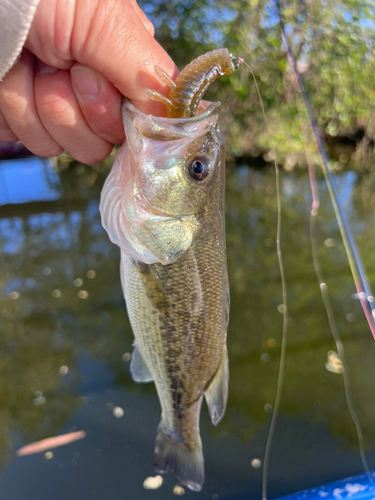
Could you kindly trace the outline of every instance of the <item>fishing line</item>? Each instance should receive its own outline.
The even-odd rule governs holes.
[[[322,168],[325,178],[338,224],[356,289],[358,297],[362,306],[368,325],[375,340],[375,300],[368,282],[365,270],[358,250],[346,219],[344,211],[342,209],[337,195],[333,177],[330,170],[328,157],[322,140],[319,131],[304,85],[301,75],[297,68],[297,64],[292,52],[289,40],[286,34],[281,11],[280,0],[275,0],[276,5],[279,16],[279,23],[283,39],[286,45],[288,59],[291,67],[295,75],[296,82],[301,93],[308,116],[314,140],[322,161]]]
[[[282,291],[282,302],[284,307],[282,309],[283,319],[281,348],[277,387],[275,401],[268,434],[266,444],[263,464],[262,479],[262,500],[267,500],[267,484],[270,453],[280,406],[284,378],[287,338],[287,314],[288,310],[287,303],[287,293],[284,267],[281,246],[281,197],[280,174],[276,159],[276,155],[265,112],[263,103],[255,75],[251,67],[245,61],[243,62],[251,73],[254,81],[267,131],[271,141],[271,149],[273,156],[276,179],[277,215],[277,233],[276,240],[277,256],[278,260]]]
[[[373,484],[373,479],[368,465],[364,449],[364,443],[362,430],[353,402],[349,376],[344,348],[337,326],[334,316],[329,295],[328,288],[324,281],[317,253],[316,242],[312,243],[315,230],[315,222],[318,211],[314,214],[311,210],[310,219],[310,237],[312,252],[313,264],[320,288],[323,302],[326,312],[331,332],[335,342],[339,358],[342,366],[345,397],[347,406],[356,432],[360,456],[363,468],[368,477],[369,481]]]
[[[307,147],[309,140],[307,132],[303,123],[299,100],[297,93],[297,89],[294,81],[292,81],[302,133],[304,138],[305,153],[307,162],[312,196],[312,206],[310,214],[310,239],[314,269],[319,283],[323,304],[325,308],[330,330],[334,340],[343,371],[343,376],[344,390],[347,407],[356,432],[361,462],[364,470],[368,477],[369,481],[373,484],[373,479],[367,461],[364,449],[364,443],[362,429],[356,412],[353,404],[351,387],[345,353],[344,347],[338,330],[331,303],[328,288],[325,282],[317,251],[316,222],[320,205],[319,195],[314,166],[311,160]]]
[[[325,282],[318,256],[316,240],[316,222],[320,205],[319,195],[315,173],[314,166],[311,160],[307,147],[309,141],[308,134],[304,125],[297,90],[299,88],[304,101],[315,139],[318,132],[313,126],[312,117],[313,119],[312,111],[306,94],[303,87],[303,83],[297,68],[294,57],[287,39],[288,55],[294,71],[294,78],[292,77],[293,88],[302,132],[304,139],[304,144],[310,182],[312,197],[312,206],[310,214],[310,241],[311,245],[314,270],[318,280],[322,298],[326,313],[331,333],[335,342],[339,358],[342,366],[345,397],[348,410],[356,432],[360,456],[363,468],[368,477],[370,482],[373,483],[373,479],[368,465],[364,449],[364,443],[362,429],[356,412],[354,407],[348,369],[346,360],[344,347],[337,327],[330,299],[328,288]],[[277,2],[279,13],[280,23],[282,23],[281,11],[279,2]],[[286,38],[283,24],[280,25],[285,39]],[[320,135],[318,135],[319,142],[321,142]],[[322,159],[324,164],[324,155]]]

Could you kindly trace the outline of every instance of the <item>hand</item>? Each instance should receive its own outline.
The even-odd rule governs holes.
[[[102,160],[109,155],[114,144],[120,144],[125,140],[121,114],[122,95],[128,97],[138,109],[146,113],[165,115],[165,106],[149,99],[146,89],[151,88],[167,96],[168,88],[157,79],[154,73],[154,65],[160,66],[174,79],[179,72],[170,57],[155,40],[153,26],[134,0],[40,0],[26,43],[19,60],[0,83],[0,140],[11,142],[19,140],[33,153],[40,156],[54,156],[65,150],[78,161],[91,163]]]

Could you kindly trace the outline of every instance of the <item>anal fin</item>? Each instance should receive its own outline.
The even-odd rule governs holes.
[[[145,383],[153,381],[153,377],[150,371],[144,358],[136,344],[134,344],[134,348],[133,350],[132,357],[130,365],[130,369],[132,377],[135,382],[140,382]]]
[[[222,359],[215,375],[211,383],[205,392],[205,396],[209,411],[212,423],[216,426],[222,418],[225,412],[227,402],[229,375],[229,370],[227,349],[226,346]]]

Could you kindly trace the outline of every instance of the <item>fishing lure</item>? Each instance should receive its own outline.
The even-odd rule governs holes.
[[[172,118],[183,117],[193,117],[200,111],[199,106],[200,101],[208,88],[217,78],[231,74],[244,62],[242,58],[233,57],[225,48],[212,51],[202,55],[194,60],[188,65],[184,69],[178,76],[175,82],[159,67],[155,66],[155,72],[161,82],[166,84],[170,89],[168,98],[152,90],[147,91],[152,99],[165,104],[167,109],[167,116]]]

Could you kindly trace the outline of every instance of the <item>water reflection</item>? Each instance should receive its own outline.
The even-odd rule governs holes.
[[[99,194],[106,172],[83,166],[61,170],[58,179],[59,199],[28,205],[3,206],[0,210],[0,313],[2,320],[0,327],[0,425],[0,464],[4,471],[0,479],[0,486],[14,493],[14,499],[25,498],[26,491],[15,485],[17,475],[43,477],[47,487],[35,486],[38,500],[49,492],[55,499],[72,497],[78,483],[83,490],[76,498],[124,498],[147,498],[143,483],[147,477],[154,477],[151,460],[155,428],[159,419],[159,409],[153,385],[134,385],[128,371],[132,339],[119,280],[119,254],[102,229],[98,210]],[[210,425],[204,408],[202,425],[208,479],[201,498],[255,498],[259,495],[261,467],[265,437],[275,395],[280,347],[282,311],[280,282],[276,253],[276,208],[274,172],[253,170],[245,166],[229,172],[227,186],[227,240],[231,293],[231,317],[228,338],[231,374],[228,413],[216,429]],[[278,496],[361,471],[355,432],[346,406],[341,371],[326,368],[335,365],[335,351],[312,265],[309,231],[310,200],[308,178],[296,172],[283,175],[283,219],[282,240],[289,298],[289,333],[284,390],[274,449],[271,457],[270,496]],[[375,446],[373,417],[375,410],[375,350],[358,301],[351,297],[355,292],[324,182],[320,181],[322,203],[317,234],[321,263],[330,292],[338,326],[345,345],[354,401],[364,432],[366,450],[370,452]],[[350,212],[350,222],[360,244],[371,282],[375,281],[374,179],[370,174],[362,175],[345,172],[340,174],[339,193]],[[57,449],[47,462],[43,455],[14,460],[15,450],[25,444],[64,432],[73,432],[83,428],[88,436],[81,442]],[[175,479],[169,477],[153,494],[156,499],[173,493]],[[84,479],[97,472],[101,475],[84,488]],[[80,467],[80,477],[73,474],[72,467]],[[375,466],[375,456],[369,453],[370,466]],[[58,488],[72,473],[74,479]]]
[[[45,159],[36,157],[32,157],[27,159],[16,159],[5,161],[0,161],[0,205],[23,203],[42,200],[45,201],[57,200],[60,196],[59,185],[59,177],[56,170],[56,162],[52,159]]]

